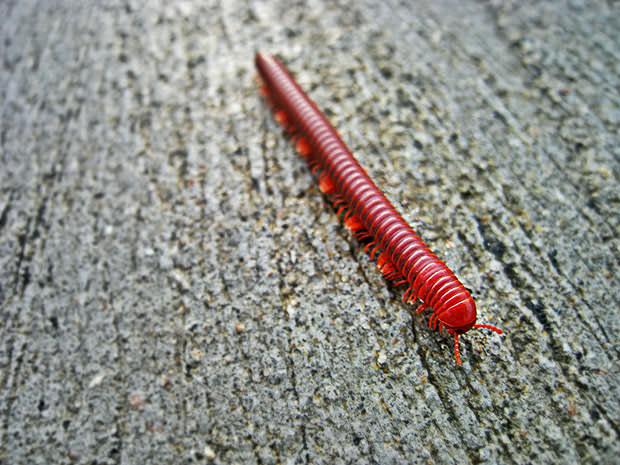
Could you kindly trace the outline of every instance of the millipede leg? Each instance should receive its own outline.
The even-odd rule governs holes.
[[[287,127],[289,123],[289,119],[285,111],[280,109],[276,109],[274,112],[274,118],[281,126],[285,128]]]
[[[319,188],[323,193],[328,195],[334,193],[335,191],[335,186],[333,182],[329,176],[324,172],[323,171],[319,177]]]
[[[362,241],[371,238],[371,236],[364,230],[359,230],[354,232],[354,235],[358,241]]]
[[[321,168],[320,163],[315,160],[310,160],[308,163],[311,171],[315,176]]]
[[[402,300],[405,304],[411,300],[415,300],[417,297],[415,294],[415,290],[413,286],[412,284],[405,292],[403,295]]]
[[[365,253],[369,253],[369,250],[373,247],[377,245],[377,243],[373,240],[364,247],[364,249]]]
[[[438,316],[438,312],[434,312],[429,319],[428,323],[428,327],[434,330],[436,329],[438,320],[437,318]]]
[[[418,307],[417,309],[416,307],[415,313],[418,315],[425,311],[428,307],[427,304],[426,304],[422,302]]]
[[[377,253],[379,253],[380,248],[380,244],[376,244],[374,248],[371,250],[370,255],[371,260],[374,260]]]
[[[332,198],[332,202],[334,207],[337,208],[343,205],[346,205],[346,200],[340,194],[336,193],[337,194],[334,194]]]
[[[454,336],[454,348],[455,360],[457,364],[457,365],[461,366],[462,362],[460,352],[459,339],[459,335],[455,333]]]
[[[295,145],[297,152],[303,157],[308,159],[311,154],[311,148],[310,144],[307,140],[307,139],[302,136],[300,136],[297,140],[295,144]]]
[[[336,215],[339,216],[340,216],[344,213],[348,212],[348,207],[345,205],[343,205],[337,210]]]

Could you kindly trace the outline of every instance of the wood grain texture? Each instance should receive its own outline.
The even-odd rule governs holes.
[[[620,13],[617,2],[506,2],[502,1],[338,2],[95,2],[27,0],[1,3],[0,147],[0,463],[519,463],[614,463],[619,452],[619,314],[620,102],[618,75]],[[505,328],[507,335],[468,334],[462,341],[464,367],[454,367],[449,339],[424,328],[386,285],[328,207],[305,166],[269,114],[254,85],[253,55],[258,49],[279,54],[393,203],[475,294],[481,319]]]

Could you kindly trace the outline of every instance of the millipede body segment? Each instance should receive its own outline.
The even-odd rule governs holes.
[[[485,328],[501,334],[500,329],[490,325],[476,323],[476,305],[471,295],[454,274],[427,246],[396,210],[382,192],[370,178],[324,115],[300,87],[282,63],[271,55],[257,53],[255,62],[262,82],[261,91],[273,109],[275,118],[292,136],[298,152],[306,159],[314,173],[318,175],[320,189],[328,196],[343,217],[345,226],[362,242],[379,269],[387,279],[397,285],[408,285],[402,299],[406,302],[422,302],[415,312],[420,313],[429,307],[433,311],[428,324],[432,329],[445,330],[453,337],[456,362],[460,365],[459,336],[473,328]]]

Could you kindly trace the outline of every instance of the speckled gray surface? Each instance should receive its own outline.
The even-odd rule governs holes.
[[[617,2],[446,1],[342,3],[332,2],[64,2],[23,0],[0,3],[1,33],[0,312],[0,464],[283,463],[614,463],[619,453],[619,235],[620,13]],[[463,338],[464,367],[454,367],[449,340],[413,320],[394,289],[389,289],[325,203],[312,178],[259,99],[254,81],[253,54],[257,49],[278,53],[337,127],[372,176],[425,239],[456,271],[477,298],[481,320],[504,327],[505,336],[476,333]]]

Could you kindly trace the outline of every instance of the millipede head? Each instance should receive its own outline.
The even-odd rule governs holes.
[[[455,360],[457,365],[462,365],[462,360],[460,354],[459,336],[465,333],[475,326],[475,322],[477,316],[475,303],[471,295],[465,291],[464,299],[446,308],[438,308],[429,321],[429,324],[434,321],[435,325],[439,322],[439,326],[447,329],[448,333],[453,336],[454,344],[454,350]]]
[[[439,308],[436,312],[436,319],[452,332],[460,335],[468,331],[474,326],[477,316],[475,302],[469,293],[465,293],[463,300],[461,300],[447,308]]]
[[[454,348],[455,360],[457,365],[462,365],[462,360],[460,355],[460,351],[459,336],[463,333],[459,333],[454,330],[448,330],[449,333],[453,335],[454,341]],[[470,328],[483,329],[488,329],[498,334],[502,334],[504,332],[500,329],[492,325],[484,324],[475,324]]]

